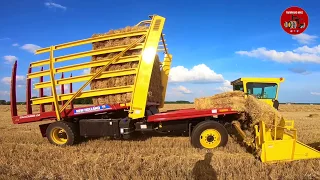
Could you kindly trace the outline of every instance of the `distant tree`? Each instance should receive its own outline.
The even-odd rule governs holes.
[[[0,100],[0,105],[6,105],[6,100]]]
[[[6,105],[10,105],[11,104],[9,100],[8,102],[7,100]]]
[[[87,97],[87,98],[76,99],[72,102],[75,104],[92,104],[93,102],[92,103],[92,98],[91,97]]]
[[[182,100],[176,101],[177,104],[190,104],[190,102],[188,101]]]
[[[165,104],[194,104],[192,102],[183,100],[180,100],[176,101],[165,101]]]

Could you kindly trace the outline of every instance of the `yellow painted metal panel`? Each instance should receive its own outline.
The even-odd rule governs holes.
[[[271,106],[272,107],[273,107],[273,103],[272,99],[259,99],[259,100],[264,102]]]
[[[291,157],[293,149],[293,145],[295,141],[292,138],[291,140],[271,141],[266,141],[263,145],[262,154],[265,154],[264,161],[265,162],[269,162],[282,160],[286,161],[291,160]]]
[[[136,74],[137,70],[136,68],[130,68],[132,69],[128,69],[112,71],[102,72],[101,75],[94,79],[99,79],[108,78],[112,77],[129,75]],[[94,75],[92,74],[88,74],[86,75],[74,76],[72,77],[60,79],[56,80],[56,85],[68,84],[71,83],[87,81]],[[50,87],[50,82],[48,81],[46,82],[36,83],[35,85],[35,89],[44,88]]]
[[[231,82],[231,84],[237,84],[241,82],[242,81],[250,82],[254,82],[269,83],[267,82],[274,83],[281,83],[285,81],[285,78],[276,78],[260,77],[243,77],[241,78],[240,78]]]
[[[301,142],[297,141],[296,143],[294,155],[294,160],[311,159],[316,158],[320,158],[320,152],[317,150],[306,145]]]
[[[137,31],[131,32],[126,33],[116,34],[101,36],[91,38],[75,41],[62,44],[54,46],[56,47],[56,50],[58,50],[71,47],[82,45],[95,42],[104,41],[113,39],[129,37],[133,36],[137,36],[142,35],[147,33],[147,30],[141,30]],[[43,53],[48,52],[50,51],[50,47],[46,47],[46,48],[37,49],[35,54],[39,54]]]
[[[44,70],[42,71],[33,72],[28,74],[27,75],[27,79],[37,78],[38,77],[50,75],[50,70]]]
[[[170,69],[171,64],[172,60],[172,55],[170,54],[165,54],[164,60],[162,66],[161,76],[161,80],[163,88],[162,93],[162,100],[160,106],[161,109],[164,105],[166,94],[166,92],[168,81]]]
[[[123,93],[132,92],[133,88],[133,86],[120,86],[122,87],[117,87],[100,89],[84,91],[78,96],[75,98],[77,99],[79,98],[92,97],[104,95],[116,94]],[[48,97],[36,98],[32,99],[32,104],[35,105],[45,103],[49,103],[54,101],[54,98],[51,96],[46,96]],[[74,95],[76,93],[69,93],[67,94],[62,94],[57,96],[57,100],[59,101],[63,101],[71,99]]]
[[[101,49],[86,51],[78,53],[70,54],[62,56],[60,56],[55,58],[55,62],[62,62],[64,61],[76,59],[85,57],[90,56],[103,54],[117,52],[121,52],[125,50],[127,46],[118,46],[114,47],[110,47]],[[49,64],[50,60],[49,59],[47,60],[42,60],[37,62],[31,63],[31,67],[36,67],[40,65],[43,66],[41,65]],[[135,46],[131,48],[132,50],[136,49],[140,49],[143,47],[143,43],[139,43],[141,44],[136,44]]]
[[[257,130],[258,126],[255,126],[256,130],[256,148],[261,149],[261,153],[260,158],[262,162],[271,163],[285,161],[292,161],[296,160],[309,159],[320,158],[320,152],[313,148],[298,141],[297,140],[297,135],[296,130],[293,126],[293,121],[283,120],[282,118],[280,125],[275,127],[266,128],[265,123],[262,121],[259,122],[259,131]],[[286,131],[280,131],[281,128],[288,130]],[[276,133],[275,135],[272,133]],[[274,130],[277,129],[277,131]]]
[[[134,89],[132,97],[130,109],[129,113],[129,117],[133,119],[143,118],[145,114],[145,109],[147,101],[147,98],[152,70],[153,69],[154,59],[157,51],[158,45],[162,32],[165,20],[165,18],[158,16],[153,16],[147,36],[143,50],[142,55],[142,59],[139,64],[138,73],[136,77]]]
[[[29,63],[31,64],[29,65],[33,68],[34,67],[38,67],[46,65],[50,64],[49,63],[48,59],[44,60],[41,60]]]

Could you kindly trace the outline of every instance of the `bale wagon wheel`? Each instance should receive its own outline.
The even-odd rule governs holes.
[[[59,146],[63,146],[72,145],[78,142],[80,138],[79,135],[78,128],[76,124],[71,122],[61,121],[56,121],[58,122],[51,123],[46,130],[46,137],[47,137],[49,142],[52,144]]]
[[[192,131],[191,138],[191,142],[194,147],[202,149],[203,148],[208,149],[212,149],[217,147],[224,146],[227,144],[228,140],[228,133],[224,126],[222,125],[218,122],[207,120],[209,121],[204,121],[197,124]]]

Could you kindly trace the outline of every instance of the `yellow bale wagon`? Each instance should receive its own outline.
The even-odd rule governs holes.
[[[47,47],[37,50],[36,54],[48,53],[50,58],[31,63],[27,75],[26,103],[27,115],[18,115],[16,100],[16,82],[17,60],[13,67],[11,89],[11,112],[13,124],[19,124],[47,120],[52,122],[40,125],[40,130],[43,137],[47,137],[50,143],[60,146],[72,145],[78,142],[80,137],[99,137],[106,136],[126,139],[138,132],[150,131],[157,132],[184,132],[189,134],[193,146],[197,148],[206,148],[210,149],[226,145],[228,140],[228,133],[223,124],[234,120],[239,113],[228,107],[199,110],[192,108],[159,113],[159,108],[163,107],[165,98],[172,56],[168,51],[163,31],[166,18],[154,14],[149,20],[142,21],[135,26],[145,26],[134,31],[109,34]],[[319,152],[297,141],[297,137],[292,121],[284,121],[280,126],[266,126],[262,121],[256,128],[256,139],[250,144],[255,144],[255,149],[262,149],[261,160],[267,162],[315,158],[319,158]],[[82,45],[122,39],[130,37],[138,37],[135,41],[125,45],[116,45],[112,47],[106,47],[60,56],[55,56],[57,51],[68,48]],[[104,96],[116,96],[126,93],[131,93],[130,102],[100,104],[83,107],[74,107],[72,102],[76,99],[87,98],[96,98]],[[164,55],[160,68],[161,94],[161,101],[153,102],[148,99],[155,58],[162,51]],[[85,89],[92,81],[121,77],[135,75],[133,84],[114,87]],[[98,59],[94,61],[79,63],[74,62],[70,65],[60,66],[62,62],[70,62],[80,58],[96,56],[111,53],[115,54],[110,58]],[[255,92],[251,88],[250,79],[240,79],[236,83],[235,89],[242,88],[246,93]],[[111,66],[128,62],[136,62],[137,66],[124,69],[107,69]],[[34,89],[39,90],[39,97],[31,98],[31,83],[33,79],[39,79],[39,82],[34,84]],[[86,69],[95,67],[97,71],[86,74],[72,76],[72,72]],[[279,81],[269,79],[271,83],[277,84],[276,93],[271,99],[277,99]],[[50,96],[44,96],[44,88],[50,88],[52,93]],[[128,55],[127,51],[140,50],[142,54]],[[40,105],[40,112],[33,112],[32,106]],[[44,105],[52,104],[51,111],[45,111]],[[75,88],[73,84],[83,82],[81,87]],[[240,126],[234,125],[239,133],[243,133]],[[69,88],[69,93],[64,92],[67,84]],[[70,77],[65,77],[65,73],[70,73]],[[285,131],[293,131],[292,135]],[[261,93],[264,98],[266,93]],[[40,71],[34,71],[37,67]]]

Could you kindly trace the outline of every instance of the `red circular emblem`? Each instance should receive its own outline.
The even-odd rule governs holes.
[[[308,16],[305,10],[299,7],[294,6],[288,8],[282,13],[280,21],[281,26],[285,32],[290,33],[288,34],[295,35],[300,34],[305,31],[308,26]]]

